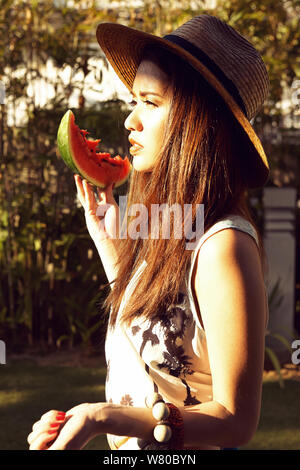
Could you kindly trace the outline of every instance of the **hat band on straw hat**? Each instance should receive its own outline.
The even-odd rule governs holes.
[[[163,37],[163,39],[167,40],[179,46],[192,55],[197,59],[211,71],[232,96],[243,112],[247,116],[246,108],[237,88],[233,82],[228,78],[214,61],[203,51],[198,47],[188,41],[182,37],[170,34]]]

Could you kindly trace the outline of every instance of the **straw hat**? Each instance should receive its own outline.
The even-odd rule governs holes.
[[[163,38],[115,23],[99,23],[96,34],[99,44],[108,60],[123,83],[131,90],[139,64],[142,58],[144,46],[159,45],[176,54],[191,64],[222,97],[244,131],[241,133],[243,144],[247,145],[248,150],[244,156],[241,148],[242,167],[247,178],[247,185],[251,188],[263,186],[266,182],[269,174],[269,165],[262,145],[250,122],[261,108],[269,92],[269,78],[264,62],[259,54],[249,41],[230,26],[216,17],[204,14],[193,18]]]

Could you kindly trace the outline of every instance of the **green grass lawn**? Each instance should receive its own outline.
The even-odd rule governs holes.
[[[38,366],[33,360],[13,361],[8,364],[0,366],[0,450],[28,450],[27,437],[31,430],[33,423],[40,419],[41,415],[52,409],[67,410],[83,402],[96,402],[105,401],[104,387],[106,374],[106,369],[101,359],[97,368],[88,367],[46,366]],[[100,435],[87,445],[86,449],[109,449],[105,435]]]
[[[99,367],[39,366],[32,360],[15,360],[5,365],[0,365],[0,450],[26,450],[28,447],[26,439],[31,430],[32,424],[39,419],[41,415],[50,409],[68,410],[79,403],[105,401],[104,388],[106,372],[103,360],[99,359]],[[256,434],[250,443],[242,449],[279,450],[300,450],[300,382],[293,380],[285,380],[285,388],[281,389],[276,381],[269,380],[264,382],[262,408],[260,423]],[[107,450],[108,446],[105,436],[99,436],[89,443],[85,449],[90,450]]]
[[[243,447],[244,449],[269,450],[300,450],[300,382],[293,380],[285,380],[285,386],[282,390],[279,386],[278,381],[264,381],[263,388],[262,404],[260,422],[257,431],[255,435],[249,444]]]

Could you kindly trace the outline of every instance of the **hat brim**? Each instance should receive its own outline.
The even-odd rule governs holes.
[[[152,45],[158,45],[176,54],[185,60],[196,69],[219,94],[224,100],[243,131],[241,134],[241,144],[247,145],[247,151],[249,148],[250,155],[245,156],[242,163],[244,174],[247,175],[247,186],[250,188],[257,188],[263,186],[267,181],[269,174],[269,167],[267,158],[260,140],[248,119],[230,94],[210,70],[200,61],[187,51],[166,39],[119,24],[115,23],[100,23],[97,28],[96,35],[98,42],[106,57],[120,79],[131,92],[133,85],[136,73],[142,58],[145,46]]]

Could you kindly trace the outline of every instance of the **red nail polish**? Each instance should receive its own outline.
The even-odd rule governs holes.
[[[48,431],[48,434],[53,434],[57,432],[57,430],[52,430]]]
[[[55,426],[55,428],[59,426],[60,423],[55,422],[55,423],[50,424],[50,427],[54,428]]]

